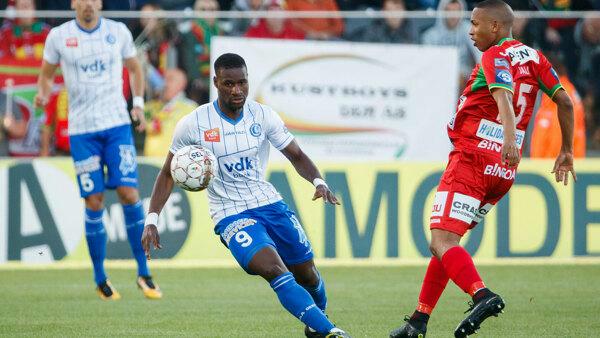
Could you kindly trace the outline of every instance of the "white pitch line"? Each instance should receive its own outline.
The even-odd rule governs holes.
[[[516,258],[494,259],[474,259],[477,266],[525,266],[529,265],[533,266],[540,265],[554,266],[561,265],[596,265],[600,266],[600,257],[579,257],[575,258]],[[428,263],[428,259],[316,259],[316,265],[320,267],[401,267],[424,266]],[[152,268],[176,269],[181,268],[234,268],[238,266],[236,262],[232,259],[217,259],[203,260],[196,259],[192,260],[153,260],[149,263]],[[91,269],[91,262],[87,261],[79,261],[77,262],[58,262],[47,264],[30,264],[18,262],[8,262],[0,265],[0,270],[46,270]],[[136,264],[134,260],[107,260],[105,264],[107,268],[116,269],[132,269],[136,268]]]

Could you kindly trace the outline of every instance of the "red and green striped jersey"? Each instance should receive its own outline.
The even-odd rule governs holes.
[[[551,97],[562,87],[557,74],[550,63],[542,53],[514,39],[507,38],[483,52],[481,64],[476,65],[459,100],[457,108],[448,125],[448,134],[455,148],[461,149],[480,150],[487,152],[499,153],[503,140],[503,129],[498,117],[498,107],[491,93],[492,89],[501,89],[510,91],[513,95],[513,103],[517,132],[517,144],[521,149],[526,129],[532,114],[539,89]]]

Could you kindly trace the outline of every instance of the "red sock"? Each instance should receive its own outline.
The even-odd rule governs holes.
[[[416,311],[430,315],[435,307],[445,288],[449,279],[441,262],[438,258],[434,256],[430,260],[422,285],[421,291],[419,295],[419,301]]]
[[[485,287],[485,286],[475,267],[471,257],[465,249],[459,246],[455,246],[448,250],[443,256],[441,261],[449,278],[466,293],[470,294],[472,296],[479,290]]]

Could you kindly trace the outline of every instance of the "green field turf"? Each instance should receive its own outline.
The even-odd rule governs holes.
[[[124,298],[117,302],[105,302],[97,299],[91,284],[91,272],[86,270],[0,270],[0,335],[15,336],[182,336],[205,337],[302,337],[303,326],[281,308],[268,284],[257,277],[248,276],[239,269],[191,268],[171,269],[157,269],[153,272],[166,297],[159,301],[144,300],[134,284],[133,269],[108,269],[111,279]],[[485,321],[478,337],[600,337],[600,265],[553,265],[549,266],[483,266],[480,271],[488,285],[503,296],[508,304],[504,315]],[[387,337],[389,330],[402,323],[403,316],[414,309],[425,267],[333,267],[321,268],[329,294],[329,315],[338,325],[356,337]],[[428,337],[449,337],[467,309],[467,297],[451,282],[430,321]]]

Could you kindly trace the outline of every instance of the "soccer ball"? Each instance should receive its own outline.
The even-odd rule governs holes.
[[[191,191],[200,191],[207,188],[213,176],[217,174],[217,161],[213,153],[206,148],[199,145],[189,145],[181,148],[174,154],[170,165],[171,175],[175,183],[184,190]]]

